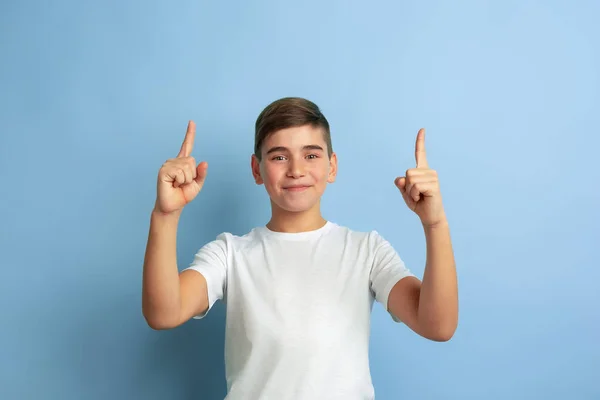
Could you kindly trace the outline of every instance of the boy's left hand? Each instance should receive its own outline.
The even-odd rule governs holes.
[[[425,227],[431,227],[444,222],[446,218],[442,202],[437,173],[435,170],[429,168],[426,157],[425,144],[425,129],[421,128],[417,135],[415,151],[416,164],[416,168],[408,169],[405,176],[396,178],[395,183],[399,189],[408,207],[416,213]]]

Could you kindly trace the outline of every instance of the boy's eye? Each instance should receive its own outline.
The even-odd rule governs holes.
[[[278,161],[283,161],[287,158],[284,156],[275,156],[271,158],[273,159],[271,160]],[[318,155],[316,154],[310,154],[305,157],[309,159],[314,159],[318,158]]]

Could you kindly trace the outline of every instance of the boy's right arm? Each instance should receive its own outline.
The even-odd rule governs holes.
[[[153,210],[151,217],[150,229],[143,270],[143,282],[142,305],[143,314],[149,326],[154,329],[169,329],[179,326],[194,316],[203,313],[208,307],[208,296],[206,280],[202,274],[192,270],[186,270],[179,275],[176,254],[176,238],[179,215],[163,215]]]
[[[195,161],[190,155],[195,135],[195,124],[190,121],[184,142],[177,158],[169,160],[160,168],[158,179],[156,205],[151,215],[150,228],[143,268],[142,311],[148,325],[154,329],[169,329],[181,325],[193,316],[205,312],[208,307],[208,294],[206,280],[202,274],[190,270],[179,273],[177,264],[176,249],[177,228],[183,207],[193,200],[202,188],[206,175],[207,164],[203,162],[196,166]]]

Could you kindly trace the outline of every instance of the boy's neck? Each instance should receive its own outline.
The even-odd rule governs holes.
[[[315,207],[315,209],[296,213],[273,209],[271,219],[266,226],[271,231],[286,233],[296,233],[312,231],[322,228],[327,222],[321,215],[319,207]]]

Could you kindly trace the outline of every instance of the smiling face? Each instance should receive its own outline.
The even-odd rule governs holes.
[[[268,136],[264,141],[261,148],[261,161],[253,154],[252,159],[252,172],[257,184],[264,184],[271,200],[274,215],[284,213],[311,213],[320,214],[320,199],[324,192],[328,183],[334,183],[337,171],[337,157],[334,152],[329,159],[327,145],[324,139],[322,129],[308,125],[282,129]]]

